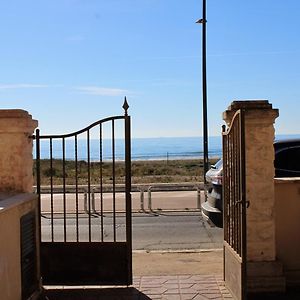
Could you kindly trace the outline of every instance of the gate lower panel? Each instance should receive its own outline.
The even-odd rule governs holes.
[[[237,297],[237,299],[242,299],[242,270],[241,266],[243,262],[242,261],[241,257],[233,250],[229,244],[224,241],[224,259],[226,262],[226,268],[224,269],[226,281],[226,286],[230,291],[231,293]]]
[[[116,242],[112,243],[108,242],[79,242],[81,243],[71,242],[43,242],[41,245],[41,272],[44,285],[130,285],[132,280],[128,270],[128,245],[124,242]]]

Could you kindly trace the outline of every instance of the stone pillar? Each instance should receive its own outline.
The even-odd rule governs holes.
[[[0,192],[11,192],[15,193],[22,192],[32,192],[33,180],[33,166],[32,147],[33,143],[32,136],[34,129],[38,126],[38,122],[32,119],[32,116],[27,111],[16,109],[11,110],[0,110]]]
[[[276,260],[275,225],[275,211],[274,178],[275,173],[274,164],[274,149],[273,145],[275,133],[274,127],[274,123],[279,114],[278,109],[273,109],[271,104],[265,100],[255,100],[251,101],[234,101],[223,114],[223,120],[229,125],[235,112],[240,109],[244,109],[245,113],[245,148],[246,170],[246,200],[250,202],[250,206],[247,209],[247,250],[248,280],[249,290],[254,292],[259,291],[282,291],[285,287],[282,275],[282,268]]]

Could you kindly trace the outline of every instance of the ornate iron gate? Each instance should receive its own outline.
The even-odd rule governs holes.
[[[246,299],[246,277],[247,273],[246,266],[247,259],[246,250],[246,210],[245,163],[245,137],[244,114],[243,110],[239,110],[234,115],[230,126],[227,130],[223,125],[223,195],[224,203],[223,207],[224,241],[224,279],[227,286],[236,299]]]
[[[73,133],[61,135],[40,135],[39,130],[36,131],[36,165],[37,191],[40,200],[41,256],[41,274],[44,285],[132,285],[132,232],[131,209],[131,158],[130,117],[127,112],[129,107],[125,98],[123,108],[125,112],[124,116],[115,116],[98,121],[83,129]],[[122,138],[116,139],[117,129],[121,129]],[[109,183],[105,183],[105,172],[110,174],[108,179]],[[48,178],[48,182],[41,185],[42,173],[43,179]],[[104,136],[108,129],[110,137]]]

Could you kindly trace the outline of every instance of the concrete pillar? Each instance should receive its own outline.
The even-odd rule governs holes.
[[[33,168],[32,145],[33,143],[32,136],[34,129],[38,126],[38,122],[32,119],[32,116],[27,111],[16,109],[11,110],[0,110],[0,192],[11,192],[15,193],[22,192],[32,192],[33,180]]]
[[[284,289],[284,281],[282,277],[282,268],[276,260],[275,217],[274,176],[275,172],[274,165],[274,149],[273,145],[275,133],[274,127],[274,123],[279,114],[278,109],[273,109],[271,104],[265,100],[255,100],[251,101],[234,101],[223,114],[223,120],[229,125],[235,112],[240,109],[244,109],[245,113],[245,148],[246,170],[246,200],[250,202],[250,206],[247,209],[247,248],[248,282],[250,291],[278,291]]]

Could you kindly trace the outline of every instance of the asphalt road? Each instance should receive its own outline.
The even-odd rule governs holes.
[[[214,249],[222,247],[223,239],[223,233],[222,229],[210,226],[202,217],[200,213],[183,212],[179,213],[163,213],[157,216],[143,216],[139,218],[134,218],[133,227],[133,245],[134,249],[153,250],[163,250],[170,249],[174,250],[183,249]]]
[[[205,220],[202,217],[200,212],[164,212],[162,211],[156,214],[144,213],[134,213],[132,219],[133,250],[171,250],[194,249],[200,250],[207,249],[218,249],[222,247],[223,237],[223,230],[212,226]],[[89,227],[91,230],[91,241],[101,241],[102,237],[101,230],[101,217],[96,215],[89,218],[87,214],[80,214],[78,220],[78,236],[80,241],[89,241]],[[53,224],[55,241],[64,241],[64,229],[66,229],[67,237],[67,241],[75,241],[77,236],[76,225],[76,218],[74,214],[68,214],[65,226],[62,214],[55,214]],[[103,216],[103,240],[109,242],[114,240],[113,223],[113,218],[112,214],[107,212]],[[116,241],[125,241],[125,233],[126,227],[124,214],[118,213],[115,220],[116,224]],[[51,241],[51,223],[50,214],[46,213],[42,219],[42,241]]]

